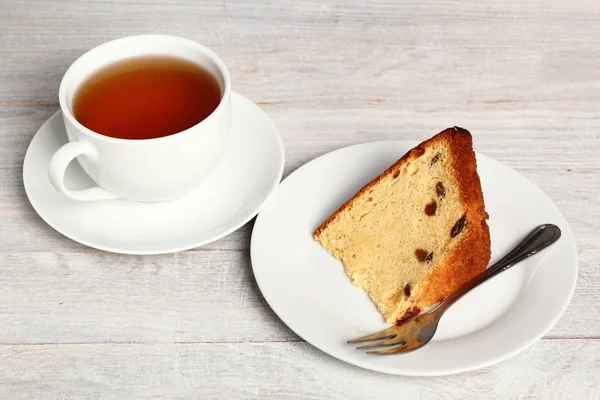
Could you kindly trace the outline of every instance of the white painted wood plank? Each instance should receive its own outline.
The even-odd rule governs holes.
[[[437,399],[598,399],[600,394],[600,340],[544,340],[504,363],[480,371],[445,377],[423,378],[400,377],[375,373],[354,367],[327,356],[306,343],[266,343],[89,345],[0,346],[0,398],[23,399],[155,398],[168,399],[201,398],[205,400],[226,398],[247,399]]]
[[[161,342],[285,340],[297,340],[297,336],[276,317],[260,294],[252,273],[248,252],[232,251],[189,252],[156,256],[137,256],[119,255],[94,251],[76,252],[50,252],[0,253],[0,344],[40,343]],[[582,258],[585,262],[572,303],[563,317],[547,336],[554,338],[559,337],[600,338],[600,309],[597,305],[600,291],[600,269],[589,264],[587,252]]]
[[[15,343],[85,343],[108,342],[154,342],[292,340],[297,338],[273,313],[258,290],[251,269],[248,252],[188,252],[157,256],[131,256],[89,251],[72,253],[34,252],[28,253],[0,253],[0,344]]]
[[[600,179],[600,105],[597,117],[583,120],[557,119],[550,124],[542,124],[539,116],[512,120],[508,112],[489,114],[486,120],[479,115],[468,117],[462,114],[455,117],[436,112],[416,115],[404,114],[395,119],[397,112],[387,109],[376,111],[355,110],[351,116],[342,117],[333,111],[304,110],[300,118],[297,110],[266,105],[267,112],[273,107],[271,114],[284,135],[286,151],[286,175],[308,161],[329,151],[352,144],[376,140],[392,140],[396,139],[421,140],[446,127],[456,124],[470,129],[475,136],[476,149],[505,163],[522,173],[549,195],[571,222],[580,246],[598,246],[597,233],[600,229],[600,207],[589,207],[600,195],[600,186],[592,184]],[[5,223],[4,238],[0,237],[0,247],[4,240],[7,247],[15,251],[28,250],[78,248],[82,247],[64,240],[43,224],[24,200],[22,181],[22,161],[31,137],[52,112],[43,107],[17,107],[4,110],[4,118],[0,118],[0,213]],[[248,249],[250,229],[246,228],[203,249]],[[35,224],[36,229],[23,229],[24,224]]]
[[[203,42],[219,52],[230,67],[235,88],[258,100],[287,104],[291,107],[310,104],[326,109],[344,109],[349,105],[378,106],[381,99],[396,109],[458,109],[469,112],[485,107],[493,109],[508,105],[516,109],[527,107],[550,111],[564,117],[598,113],[594,103],[598,101],[600,45],[596,40],[600,12],[595,2],[587,0],[573,1],[567,5],[559,0],[545,2],[512,0],[502,2],[442,1],[429,5],[420,1],[397,2],[382,0],[359,4],[345,1],[282,1],[255,6],[252,1],[229,1],[220,3],[185,1],[169,4],[158,1],[131,4],[79,1],[53,2],[50,10],[45,1],[5,1],[2,15],[4,68],[0,71],[0,99],[11,104],[25,104],[32,101],[46,103],[56,101],[59,81],[69,64],[84,51],[109,39],[131,34],[159,32],[184,36]],[[33,30],[30,21],[36,22]]]
[[[280,105],[262,105],[276,123],[283,136],[287,154],[286,166],[288,172],[318,155],[348,145],[377,140],[405,140],[420,141],[448,127],[456,125],[469,129],[474,134],[476,150],[502,161],[519,170],[535,169],[550,172],[564,171],[569,168],[575,171],[600,171],[600,161],[596,156],[600,151],[600,111],[589,118],[572,119],[532,114],[518,115],[519,111],[507,109],[477,113],[433,111],[429,112],[407,112],[384,106],[370,109],[348,108],[343,112],[351,115],[340,115],[340,110],[320,110],[312,108],[292,108]],[[25,107],[0,107],[0,166],[2,170],[20,168],[29,142],[39,128],[58,108],[54,107]],[[5,173],[1,179],[0,194],[13,194],[19,191],[20,176]]]

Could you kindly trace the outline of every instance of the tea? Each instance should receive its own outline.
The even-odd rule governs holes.
[[[111,137],[125,139],[149,139],[167,136],[183,131],[197,124],[209,116],[217,107],[221,99],[221,90],[218,82],[209,72],[200,66],[189,61],[173,57],[159,56],[145,56],[123,60],[110,65],[93,74],[81,87],[75,95],[73,106],[73,114],[80,123],[94,132]]]

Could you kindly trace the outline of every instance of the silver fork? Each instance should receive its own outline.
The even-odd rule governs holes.
[[[436,332],[440,319],[447,309],[470,290],[527,258],[537,253],[557,241],[561,235],[561,231],[555,224],[545,224],[537,227],[520,243],[500,260],[467,283],[458,290],[446,298],[431,310],[416,316],[399,325],[394,325],[380,332],[350,340],[347,343],[354,343],[384,339],[384,340],[360,346],[356,349],[363,349],[390,346],[395,346],[381,350],[368,351],[367,354],[392,354],[409,352],[422,347],[430,341]]]

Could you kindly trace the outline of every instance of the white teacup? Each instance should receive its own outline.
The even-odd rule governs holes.
[[[136,201],[153,202],[170,200],[186,194],[199,184],[213,169],[225,149],[229,131],[231,82],[229,73],[224,63],[214,52],[195,42],[182,38],[160,35],[142,35],[122,38],[101,45],[87,52],[74,62],[64,75],[59,90],[59,100],[69,141],[53,155],[49,169],[49,178],[57,190],[73,200],[88,201],[112,199],[120,197]],[[78,89],[90,76],[100,69],[123,59],[147,55],[172,56],[190,61],[203,67],[215,77],[221,89],[221,101],[213,113],[196,125],[184,131],[168,136],[153,139],[133,140],[114,138],[91,131],[76,120],[73,114],[73,100]],[[65,187],[64,176],[67,167],[75,158],[98,186],[82,190],[74,190]]]

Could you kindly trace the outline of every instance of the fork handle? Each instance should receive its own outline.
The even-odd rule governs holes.
[[[474,288],[518,263],[544,249],[558,240],[561,235],[561,231],[558,226],[551,224],[544,224],[537,227],[533,230],[512,250],[496,263],[488,268],[482,273],[476,276],[455,292],[443,300],[434,310],[437,314],[438,320],[446,310],[448,308],[460,298]]]

